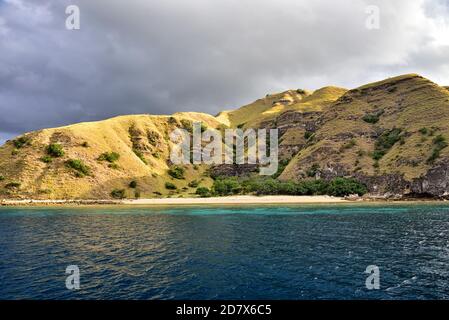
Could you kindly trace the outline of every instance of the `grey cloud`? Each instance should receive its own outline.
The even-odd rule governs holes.
[[[212,113],[242,105],[271,92],[301,87],[313,89],[327,85],[351,87],[400,73],[420,72],[432,79],[449,83],[449,67],[446,44],[440,38],[448,26],[441,17],[448,17],[440,7],[446,7],[448,1],[402,0],[393,1],[381,0],[319,0],[315,1],[289,0],[275,1],[253,0],[194,0],[190,1],[136,0],[85,0],[69,1],[7,0],[0,3],[0,138],[26,131],[82,121],[102,119],[121,114],[145,113],[162,114],[190,110]],[[81,9],[81,31],[65,30],[65,6],[76,3]],[[381,30],[365,29],[365,9],[368,4],[377,4],[381,10]]]

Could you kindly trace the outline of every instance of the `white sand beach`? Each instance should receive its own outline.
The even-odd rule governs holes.
[[[327,196],[246,196],[231,196],[228,197],[194,198],[162,198],[142,199],[130,200],[132,199],[114,200],[38,200],[26,199],[18,200],[10,199],[12,200],[4,199],[0,200],[0,205],[7,206],[11,206],[32,205],[36,206],[57,205],[156,205],[205,205],[250,204],[291,204],[336,203],[351,203],[343,198]]]
[[[232,196],[228,197],[195,198],[175,198],[153,199],[123,200],[122,203],[129,205],[190,205],[194,204],[196,205],[219,204],[291,204],[314,203],[332,203],[351,202],[342,198],[327,196],[264,196],[260,197],[256,196]]]

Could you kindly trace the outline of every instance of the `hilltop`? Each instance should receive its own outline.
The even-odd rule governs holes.
[[[351,90],[330,86],[314,91],[298,89],[268,95],[236,110],[224,111],[215,117],[207,114],[191,112],[166,116],[136,115],[122,116],[102,121],[76,124],[59,128],[46,129],[28,133],[7,142],[0,149],[0,198],[67,199],[107,199],[115,197],[137,198],[193,196],[198,188],[211,188],[217,176],[248,177],[258,171],[231,165],[213,166],[197,165],[173,166],[169,160],[170,141],[169,133],[176,128],[191,128],[192,122],[201,121],[204,126],[221,130],[225,128],[279,128],[280,171],[273,177],[281,182],[330,181],[338,177],[349,178],[366,185],[369,195],[383,197],[422,196],[445,197],[449,194],[449,149],[446,142],[449,137],[449,90],[415,74],[408,74],[365,85]]]

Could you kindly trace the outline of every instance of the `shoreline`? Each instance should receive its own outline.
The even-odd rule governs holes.
[[[448,201],[433,199],[404,199],[396,200],[377,198],[367,198],[349,199],[341,197],[323,196],[251,196],[245,195],[243,196],[215,197],[207,198],[160,198],[138,199],[106,200],[62,200],[4,199],[0,200],[0,207],[29,206],[39,206],[43,207],[47,206],[51,207],[56,206],[153,206],[168,206],[211,205],[275,205],[284,204],[288,205],[315,204],[348,204],[399,203],[409,203],[413,202],[426,203],[438,202],[441,203],[447,203]]]

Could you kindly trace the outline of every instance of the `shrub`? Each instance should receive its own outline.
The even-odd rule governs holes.
[[[375,113],[367,114],[362,117],[362,120],[368,123],[372,124],[376,124],[380,119],[380,116],[385,112],[382,110]]]
[[[168,174],[172,177],[176,179],[184,179],[184,175],[185,171],[184,168],[183,168],[179,166],[174,166],[168,170]]]
[[[358,194],[359,196],[364,195],[367,191],[366,186],[358,182],[353,179],[341,178],[334,178],[328,185],[326,192],[329,195],[340,197],[346,196],[354,194]]]
[[[130,182],[129,187],[135,189],[137,186],[137,181],[134,180]]]
[[[165,184],[165,188],[168,190],[176,190],[177,188],[175,184],[174,186],[174,184],[170,182],[166,182]]]
[[[133,148],[133,151],[138,158],[145,164],[149,164],[148,163],[145,158],[142,152],[139,150],[135,148]]]
[[[313,132],[309,131],[305,131],[304,136],[305,139],[308,140],[314,135]]]
[[[90,146],[88,142],[84,142],[80,145],[85,148],[91,147]]]
[[[50,163],[54,160],[53,159],[51,156],[47,155],[45,156],[44,156],[41,158],[39,159],[43,162],[46,163]]]
[[[236,178],[222,178],[214,181],[213,188],[214,193],[218,195],[223,196],[231,195],[240,193],[242,191],[242,187]]]
[[[307,176],[310,177],[315,177],[317,173],[320,170],[320,166],[316,163],[312,165],[306,172]]]
[[[111,196],[116,199],[124,199],[125,197],[125,190],[123,189],[115,189],[111,192]]]
[[[2,175],[0,175],[0,181],[4,181],[5,179],[6,178]]]
[[[134,194],[135,198],[138,199],[141,197],[141,192],[137,190],[136,190]]]
[[[422,135],[426,135],[430,132],[429,131],[428,129],[424,127],[424,128],[419,129],[419,131]]]
[[[377,140],[375,144],[375,149],[372,155],[373,159],[376,160],[380,160],[397,142],[401,140],[402,136],[401,134],[403,130],[398,128],[394,128],[390,130],[387,130],[380,135]]]
[[[102,154],[101,154],[98,159],[100,161],[106,161],[112,163],[118,160],[119,160],[120,156],[121,155],[115,152],[106,152]]]
[[[196,180],[194,180],[192,181],[187,185],[191,188],[197,188],[199,184],[200,183]]]
[[[379,116],[372,114],[368,114],[364,116],[363,116],[362,120],[368,123],[373,124],[377,123],[379,120]]]
[[[7,184],[6,183],[5,188],[10,189],[19,189],[21,185],[21,183],[17,182],[11,182]]]
[[[190,121],[185,119],[181,119],[183,120],[180,120],[182,128],[190,132],[191,134],[193,131],[193,123]]]
[[[110,168],[116,170],[120,169],[120,166],[118,164],[114,163],[110,163],[108,166]]]
[[[76,171],[78,177],[82,177],[86,175],[90,175],[91,173],[90,169],[82,160],[76,159],[71,159],[66,162],[66,164],[67,166],[72,169]]]
[[[433,164],[437,158],[438,159],[440,156],[440,152],[445,148],[449,145],[448,144],[445,137],[441,135],[436,136],[432,141],[434,148],[431,155],[427,160],[427,164]]]
[[[211,195],[211,191],[208,188],[204,187],[200,187],[196,189],[196,194],[203,198],[208,197],[212,196]]]
[[[14,140],[13,139],[13,143],[15,147],[15,148],[19,149],[27,145],[29,145],[30,141],[30,138],[25,136],[23,136],[18,138]]]
[[[290,160],[291,159],[285,159],[280,161],[279,161],[278,165],[278,169],[276,173],[271,176],[276,179],[280,176],[287,166],[289,164]]]
[[[159,159],[161,158],[159,157],[161,157],[159,152],[153,152],[152,155],[154,158]]]
[[[60,157],[64,156],[65,153],[61,145],[56,143],[51,143],[53,144],[48,145],[47,150],[47,154],[53,157]]]
[[[20,152],[19,151],[18,149],[14,149],[11,153],[14,157],[16,155]]]

